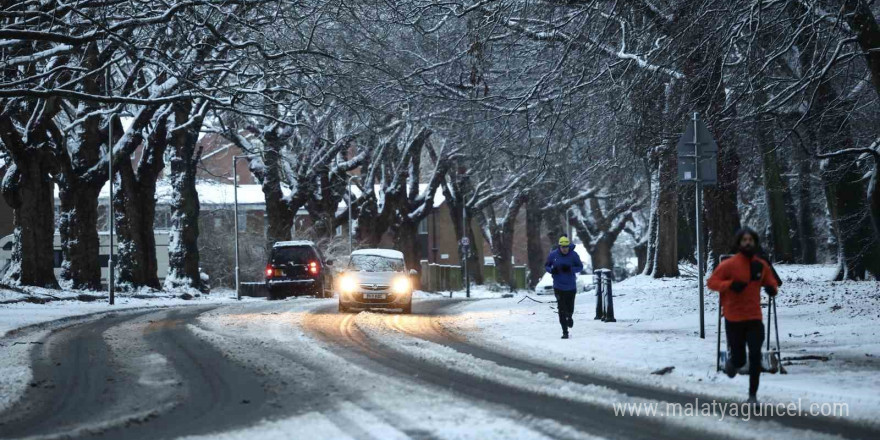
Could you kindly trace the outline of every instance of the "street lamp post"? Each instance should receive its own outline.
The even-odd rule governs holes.
[[[353,253],[353,228],[352,207],[353,203],[352,194],[352,181],[355,179],[359,179],[359,176],[353,175],[348,178],[348,209],[349,249],[349,254]]]
[[[234,193],[234,241],[235,265],[234,270],[236,299],[241,300],[240,287],[240,276],[239,253],[239,232],[238,217],[237,178],[237,160],[242,159],[246,159],[256,157],[257,155],[252,154],[248,155],[233,155],[232,170]]]

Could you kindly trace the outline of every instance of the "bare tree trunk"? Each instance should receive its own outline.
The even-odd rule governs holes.
[[[529,288],[533,290],[543,276],[545,272],[544,264],[546,259],[547,251],[543,245],[541,230],[542,220],[543,216],[534,197],[530,197],[527,202],[526,209],[526,231],[528,262],[529,276],[528,282]]]
[[[803,151],[804,145],[797,145],[794,149],[794,154],[798,169],[797,192],[797,235],[799,242],[799,263],[804,264],[816,264],[818,246],[816,240],[816,232],[814,224],[812,202],[812,180],[813,176],[810,159]]]
[[[776,262],[785,263],[791,263],[795,261],[794,244],[791,235],[792,230],[787,201],[789,192],[786,184],[781,177],[781,172],[772,133],[772,122],[767,115],[758,115],[755,124],[756,141],[761,154],[762,174],[764,186],[764,194],[768,212],[771,233],[770,238],[772,246],[772,257]]]
[[[670,139],[665,139],[660,159],[657,217],[657,231],[652,274],[653,278],[675,277],[679,276],[678,261],[678,249],[677,236],[678,232],[677,181],[677,163],[674,146]]]
[[[395,227],[392,231],[395,241],[395,247],[404,254],[404,260],[407,268],[420,268],[419,254],[418,249],[418,222],[407,221]]]
[[[512,291],[515,285],[513,275],[512,250],[513,244],[510,238],[514,234],[503,232],[503,228],[499,228],[493,235],[492,246],[493,255],[497,271],[497,280],[509,287]]]
[[[637,274],[643,273],[646,265],[647,259],[647,255],[648,241],[641,241],[634,246],[633,249],[637,259],[637,264],[635,272]]]
[[[613,241],[605,239],[599,239],[591,249],[588,249],[592,262],[593,269],[613,269],[614,265],[612,253]]]

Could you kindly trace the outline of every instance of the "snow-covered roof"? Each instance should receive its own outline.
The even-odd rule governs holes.
[[[233,205],[235,196],[232,185],[213,181],[199,181],[197,185],[200,203],[207,205]],[[238,203],[244,205],[265,205],[265,198],[260,184],[238,184]],[[158,182],[156,190],[157,204],[170,204],[172,197],[172,188],[169,182]],[[105,203],[109,198],[109,184],[105,184],[99,195],[99,200]],[[54,197],[59,198],[59,189],[56,184]],[[283,188],[282,190],[285,196],[290,193],[289,189]]]
[[[291,241],[280,241],[274,243],[273,248],[278,247],[306,246],[314,246],[314,242],[306,240],[293,240]]]
[[[232,184],[204,180],[196,183],[200,204],[207,205],[233,205],[235,196]],[[239,205],[265,205],[265,198],[260,184],[239,184],[237,197]],[[172,188],[169,182],[165,181],[157,182],[156,195],[158,204],[170,204],[172,199]],[[446,202],[443,192],[438,188],[434,195],[433,203],[435,208]],[[99,195],[99,200],[105,203],[109,198],[109,184],[105,184]],[[348,208],[344,200],[339,203],[338,210],[340,213]],[[352,186],[352,195],[356,197],[360,196],[359,188]],[[282,192],[286,197],[290,194],[290,189],[282,186]],[[56,184],[55,189],[56,201],[59,197],[59,189]],[[428,184],[420,184],[420,191],[424,191]],[[381,190],[377,184],[374,189],[377,193]]]
[[[399,251],[390,249],[361,249],[353,251],[351,255],[365,255],[378,256],[386,258],[403,259],[404,257],[403,253]]]
[[[443,193],[442,189],[438,187],[434,193],[433,202],[433,207],[438,207],[444,203],[445,203],[445,196]],[[361,191],[359,187],[353,184],[351,189],[353,197],[360,197]],[[419,191],[423,192],[427,189],[428,185],[423,183],[419,185]],[[374,192],[378,195],[381,189],[381,185],[374,185]],[[341,209],[347,209],[346,201],[342,200],[339,205]]]

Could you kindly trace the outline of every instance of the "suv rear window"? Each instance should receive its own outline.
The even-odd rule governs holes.
[[[315,252],[309,247],[281,247],[277,248],[273,248],[271,257],[272,263],[308,264],[311,261],[316,261],[317,259]]]

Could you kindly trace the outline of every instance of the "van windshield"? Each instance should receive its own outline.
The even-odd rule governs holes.
[[[401,259],[391,258],[375,255],[352,255],[348,268],[349,270],[361,272],[404,272],[404,261]]]
[[[287,263],[301,265],[307,264],[311,261],[316,261],[317,257],[312,249],[308,247],[279,247],[272,250],[272,263]]]

